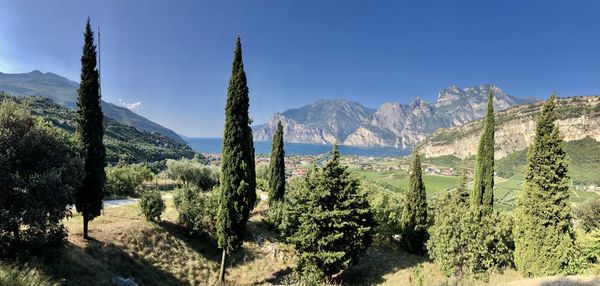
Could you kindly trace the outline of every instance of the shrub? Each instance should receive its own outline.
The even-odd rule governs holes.
[[[160,218],[166,208],[165,204],[161,196],[160,192],[155,190],[151,190],[143,193],[140,199],[139,205],[143,215],[147,220],[156,222],[160,221]]]
[[[0,102],[0,255],[14,254],[18,251],[40,249],[48,245],[61,246],[67,234],[61,221],[71,213],[67,206],[74,202],[74,191],[79,185],[82,177],[83,163],[78,151],[76,142],[67,133],[52,126],[38,117],[33,117],[27,107],[8,101]]]
[[[174,198],[175,206],[179,213],[178,223],[185,232],[192,236],[198,236],[204,233],[212,237],[214,237],[216,233],[216,220],[218,201],[218,197],[215,193],[215,191],[207,192],[201,192],[200,190],[188,189],[179,189]]]
[[[180,160],[172,160],[170,159],[165,162],[167,167],[166,172],[169,178],[179,181],[186,187],[194,186],[204,191],[209,191],[219,184],[219,170],[216,168],[204,165],[198,161],[184,158]]]
[[[479,211],[470,207],[468,195],[464,188],[459,191],[455,190],[439,194],[434,203],[434,224],[429,228],[430,238],[426,245],[430,256],[438,267],[448,276],[454,276],[460,279],[464,276],[476,278],[484,277],[494,270],[512,265],[514,246],[512,239],[512,218],[494,211],[482,216]]]
[[[265,223],[270,227],[276,229],[284,240],[288,241],[289,239],[298,228],[300,224],[300,215],[306,212],[308,207],[307,202],[307,194],[309,191],[306,179],[304,178],[290,179],[286,185],[287,189],[284,196],[284,201],[273,205],[269,207],[264,218]]]
[[[595,199],[579,206],[579,207],[574,208],[574,213],[579,225],[583,230],[587,232],[591,231],[595,229],[600,229],[600,199]]]
[[[376,240],[380,242],[393,242],[395,237],[396,237],[402,233],[401,217],[403,206],[401,199],[390,194],[382,193],[384,194],[379,193],[370,197],[370,202],[376,224],[374,231]]]
[[[143,182],[152,179],[153,174],[151,170],[148,166],[141,164],[129,165],[131,164],[120,164],[114,167],[106,167],[106,178],[105,191],[108,196],[115,196],[120,197],[131,196],[135,196]]]

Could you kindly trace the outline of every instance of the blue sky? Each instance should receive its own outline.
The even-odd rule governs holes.
[[[407,103],[417,96],[434,101],[438,91],[452,84],[464,86],[493,82],[514,96],[546,97],[555,90],[559,96],[600,94],[600,1],[503,0],[495,1],[462,1],[452,0],[430,1],[316,1],[256,0],[224,1],[61,1],[0,0],[0,71],[13,73],[37,70],[57,73],[78,81],[85,18],[91,16],[93,25],[102,27],[102,49],[103,96],[108,102],[142,103],[135,112],[187,136],[219,137],[222,133],[226,90],[230,72],[235,36],[240,33],[243,43],[244,59],[251,95],[251,115],[256,123],[263,123],[275,112],[312,103],[319,98],[343,98],[357,101],[366,106],[375,108],[387,101]]]

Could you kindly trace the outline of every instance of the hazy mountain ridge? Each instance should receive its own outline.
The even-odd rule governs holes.
[[[430,103],[420,98],[416,98],[409,104],[402,104],[394,102],[385,103],[376,110],[365,107],[358,103],[346,100],[320,100],[310,105],[275,114],[266,124],[254,126],[254,139],[264,141],[271,139],[277,123],[280,119],[284,126],[284,139],[289,142],[304,143],[329,144],[338,143],[346,145],[369,147],[386,147],[409,148],[421,141],[436,130],[440,128],[459,125],[481,118],[485,113],[488,89],[494,90],[495,108],[499,111],[526,101],[510,96],[493,84],[486,84],[462,89],[454,85],[439,92],[436,102]]]
[[[0,90],[15,96],[39,96],[49,98],[59,105],[73,109],[77,108],[76,101],[79,84],[61,76],[50,72],[44,73],[36,70],[29,73],[10,74],[0,73]],[[102,101],[102,109],[105,116],[113,119],[122,124],[134,127],[142,131],[156,132],[169,137],[185,145],[185,141],[173,131],[147,119],[124,107],[118,106],[114,104]]]
[[[516,151],[523,150],[533,142],[537,115],[542,109],[543,101],[516,106],[496,113],[495,142],[495,155],[498,160]],[[577,97],[558,98],[556,112],[558,117],[557,122],[561,135],[565,141],[576,141],[588,137],[600,142],[600,96],[577,96]],[[462,158],[473,156],[476,152],[482,125],[482,120],[477,120],[461,126],[440,129],[435,132],[422,144],[421,151],[425,153],[425,157],[435,157],[447,155],[452,155]]]

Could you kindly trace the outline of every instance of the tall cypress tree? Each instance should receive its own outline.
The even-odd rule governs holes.
[[[279,120],[277,128],[272,140],[272,148],[270,160],[269,173],[269,203],[282,200],[284,196],[286,183],[285,179],[285,164],[284,157],[285,155],[283,147],[283,127],[281,122]]]
[[[427,239],[427,203],[425,189],[422,178],[422,169],[418,149],[415,148],[413,155],[413,162],[410,177],[410,183],[408,192],[406,196],[405,205],[402,214],[401,221],[403,232],[403,241],[407,251],[417,254],[422,254],[425,250],[424,246]]]
[[[219,246],[223,251],[219,280],[224,282],[226,255],[241,246],[245,231],[245,226],[256,200],[256,186],[254,152],[251,125],[249,114],[249,93],[242,58],[242,49],[240,39],[238,35],[234,55],[231,79],[230,77],[225,113],[225,124],[222,150],[221,183],[217,221],[217,233]]]
[[[101,100],[99,92],[99,76],[97,65],[96,48],[94,44],[94,38],[90,23],[90,19],[88,18],[85,29],[84,37],[85,41],[81,61],[81,76],[77,104],[78,105],[76,134],[82,146],[82,150],[85,162],[84,167],[85,173],[82,184],[78,189],[76,193],[76,210],[81,213],[83,218],[83,238],[88,239],[88,222],[101,214],[104,185],[106,176],[105,173],[106,160],[105,149],[103,143],[103,113],[101,109]]]
[[[494,129],[495,125],[494,121],[493,100],[493,91],[490,89],[488,94],[487,109],[486,115],[484,120],[483,133],[481,134],[476,161],[474,181],[474,187],[471,198],[473,207],[482,207],[483,211],[490,211],[493,207],[494,167]]]
[[[552,95],[545,104],[542,112],[538,117],[534,143],[529,147],[528,156],[528,161],[525,173],[525,183],[518,199],[515,214],[514,236],[515,244],[515,264],[520,272],[527,276],[550,275],[567,272],[574,260],[576,253],[576,248],[570,222],[569,190],[568,159],[563,141],[560,136],[558,128],[555,124],[556,117],[555,110],[555,95]]]

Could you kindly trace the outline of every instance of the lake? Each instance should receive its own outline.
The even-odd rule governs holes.
[[[370,156],[378,157],[391,156],[403,156],[407,155],[411,152],[405,149],[370,147],[369,148],[341,145],[340,145],[338,150],[343,155]],[[314,155],[325,154],[331,151],[333,145],[309,144],[284,142],[284,148],[286,155]],[[221,152],[222,138],[184,138],[195,152],[216,154]],[[255,154],[270,154],[271,150],[271,141],[254,141]]]

